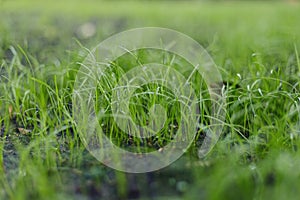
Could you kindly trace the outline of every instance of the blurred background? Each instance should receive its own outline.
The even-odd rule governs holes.
[[[216,61],[220,65],[224,63],[225,59],[229,59],[233,56],[240,61],[246,61],[244,50],[250,53],[255,50],[261,51],[268,48],[266,55],[274,56],[279,48],[298,43],[299,29],[297,25],[299,5],[295,0],[236,1],[216,0],[197,1],[187,0],[160,1],[156,0],[142,1],[98,1],[94,0],[82,1],[42,1],[28,0],[20,1],[16,0],[10,1],[1,0],[0,4],[1,14],[0,24],[1,38],[0,43],[2,47],[0,52],[1,56],[10,44],[18,44],[39,58],[41,62],[47,61],[54,62],[62,61],[67,50],[79,49],[73,46],[77,46],[76,39],[87,48],[92,48],[105,38],[116,33],[132,28],[150,26],[156,26],[174,29],[189,35],[210,51]],[[243,55],[237,56],[241,51]],[[46,47],[43,51],[40,47]],[[286,51],[286,47],[280,50]],[[289,38],[288,42],[285,38]]]
[[[89,49],[94,48],[99,42],[119,32],[138,27],[164,27],[179,31],[198,41],[209,53],[216,63],[225,81],[239,84],[245,90],[255,81],[256,77],[274,76],[294,85],[299,79],[296,49],[300,50],[300,2],[296,0],[235,1],[219,0],[129,0],[73,0],[55,1],[21,0],[0,0],[0,58],[2,62],[0,72],[6,65],[13,69],[18,68],[11,74],[27,83],[26,67],[35,66],[44,73],[45,81],[55,88],[54,77],[61,81],[61,87],[67,90],[72,85],[65,80],[74,78],[68,73],[79,67],[79,63],[83,61]],[[195,149],[165,169],[145,174],[127,174],[115,171],[102,165],[87,152],[76,136],[70,138],[76,142],[70,142],[68,137],[62,137],[68,123],[58,121],[46,127],[52,130],[59,130],[51,142],[59,152],[50,155],[58,155],[48,162],[42,160],[37,164],[26,157],[21,157],[24,148],[29,156],[32,152],[26,148],[36,136],[28,136],[25,129],[16,129],[17,120],[9,119],[12,125],[1,126],[12,112],[8,106],[4,110],[0,109],[2,164],[0,197],[16,199],[179,199],[298,199],[294,196],[299,190],[299,155],[295,154],[283,153],[277,149],[293,149],[293,144],[288,143],[291,135],[277,134],[281,137],[270,137],[264,132],[271,131],[273,123],[285,124],[285,122],[273,120],[263,130],[260,123],[266,118],[257,119],[250,122],[255,125],[254,129],[259,130],[252,136],[247,133],[235,140],[224,138],[223,142],[215,148],[217,153],[200,161],[195,154]],[[245,113],[237,113],[238,122],[241,126],[248,123]],[[282,106],[269,97],[267,104],[274,105],[274,110]],[[9,131],[11,139],[3,136],[4,128]],[[20,90],[12,90],[8,92],[14,97]],[[15,145],[16,141],[26,144],[22,147]],[[231,151],[234,142],[241,145]],[[19,76],[19,68],[24,71],[25,76]],[[35,149],[39,151],[42,145],[38,144]],[[263,101],[258,94],[257,103]],[[15,57],[20,61],[15,67]],[[6,99],[2,98],[0,103],[1,107]],[[268,111],[262,111],[263,115],[268,116]],[[277,85],[269,84],[278,91]],[[229,123],[238,123],[232,118]],[[53,105],[53,110],[60,106]],[[22,123],[23,118],[17,115]],[[253,104],[247,101],[247,106]],[[267,142],[272,140],[272,146]],[[267,155],[267,151],[274,152]],[[297,163],[292,165],[286,163]]]

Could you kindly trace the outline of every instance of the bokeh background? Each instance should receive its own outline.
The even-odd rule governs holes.
[[[291,106],[298,96],[293,93],[297,88],[299,78],[300,24],[300,3],[296,0],[235,1],[219,0],[147,0],[86,0],[45,1],[29,0],[0,0],[0,70],[1,74],[0,107],[1,164],[0,177],[1,181],[0,198],[5,199],[268,199],[298,199],[300,178],[299,170],[300,158],[297,149],[299,124],[296,117],[291,120],[286,119],[287,113],[296,108]],[[66,114],[70,105],[70,92],[74,78],[73,70],[78,68],[90,49],[109,36],[133,28],[150,26],[170,28],[181,32],[195,39],[209,52],[219,69],[226,84],[232,91],[229,102],[243,102],[228,109],[227,132],[211,155],[204,159],[199,160],[195,154],[197,148],[193,148],[180,159],[165,169],[145,174],[128,174],[115,171],[104,166],[88,153],[74,132],[71,121]],[[43,115],[32,114],[38,109],[43,110]],[[54,95],[46,98],[44,94],[50,94]],[[33,98],[27,93],[34,93]],[[289,116],[298,115],[292,112]],[[251,93],[249,88],[256,92]]]

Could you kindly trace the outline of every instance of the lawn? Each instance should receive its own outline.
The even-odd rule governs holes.
[[[13,1],[0,1],[0,151],[0,199],[298,199],[300,184],[300,154],[298,150],[300,143],[300,108],[299,82],[300,74],[300,4],[296,2],[278,2],[240,1],[236,2],[184,1],[86,1],[72,0],[60,1],[15,0]],[[117,33],[138,27],[162,27],[172,29],[188,35],[204,47],[213,59],[222,76],[226,96],[225,117],[221,136],[211,152],[204,158],[198,158],[198,151],[203,142],[203,137],[210,126],[209,122],[211,101],[200,101],[201,111],[198,116],[202,126],[195,130],[195,137],[192,143],[180,158],[168,166],[153,172],[141,173],[125,173],[108,167],[97,160],[87,149],[78,122],[75,118],[73,94],[78,73],[90,51],[102,41]],[[105,114],[99,121],[106,135],[117,145],[129,151],[140,152],[162,151],[164,145],[171,143],[170,137],[177,129],[167,129],[171,126],[177,128],[179,118],[186,116],[179,112],[179,102],[171,104],[174,94],[165,85],[147,84],[135,91],[135,96],[130,99],[129,113],[135,122],[144,126],[149,120],[149,107],[158,102],[163,106],[168,107],[166,125],[157,136],[144,141],[129,135],[119,128],[111,114],[113,108],[110,101],[113,96],[113,84],[117,84],[123,73],[142,63],[156,62],[173,67],[185,77],[190,79],[195,92],[198,97],[208,98],[208,87],[200,74],[191,76],[186,60],[158,50],[142,50],[125,54],[116,60],[105,72],[108,78],[99,81],[95,95],[95,109],[98,114],[106,107]],[[90,122],[84,119],[86,124]]]

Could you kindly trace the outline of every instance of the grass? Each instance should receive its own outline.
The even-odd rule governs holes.
[[[1,148],[0,164],[1,199],[132,199],[136,198],[147,199],[202,199],[297,199],[299,195],[300,177],[298,170],[300,164],[299,145],[299,51],[300,47],[299,4],[248,2],[211,3],[193,2],[124,2],[90,1],[86,3],[78,1],[66,1],[54,3],[28,0],[26,1],[1,1],[0,12],[0,122]],[[144,174],[128,174],[116,171],[101,164],[86,150],[79,135],[72,111],[72,94],[77,71],[88,53],[87,49],[91,49],[104,39],[126,29],[146,26],[162,26],[180,31],[194,38],[208,50],[221,72],[226,85],[227,105],[226,119],[222,136],[210,155],[203,159],[197,158],[197,152],[202,141],[203,132],[199,131],[195,140],[184,156],[169,166],[158,171]],[[127,54],[117,60],[114,67],[106,74],[119,76],[141,62],[145,63],[153,60],[170,65],[188,77],[190,71],[181,71],[180,66],[186,64],[184,60],[157,52],[140,51],[133,54]],[[120,130],[111,118],[103,119],[106,134],[110,135],[115,143],[130,150],[148,151],[160,148],[169,141],[162,132],[158,138],[152,138],[147,141],[135,140]],[[151,96],[151,91],[156,91],[157,85],[149,84],[137,91],[130,108],[132,116],[145,116],[135,121],[147,125],[149,107],[158,101],[166,105],[171,102],[161,96]],[[84,37],[79,30],[85,22],[90,22],[97,27],[97,31],[92,37]],[[199,75],[191,79],[198,95],[206,95],[206,86],[197,87],[204,83]],[[116,79],[99,84],[99,98],[104,98],[103,94],[110,96],[111,85]],[[180,115],[175,110],[168,109],[169,125]],[[166,95],[172,92],[162,87],[159,94]],[[203,124],[209,109],[201,116]],[[109,102],[103,101],[102,107],[108,108]],[[122,71],[117,66],[126,66]]]

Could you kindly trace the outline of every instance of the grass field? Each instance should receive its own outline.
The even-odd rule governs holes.
[[[221,2],[215,3],[194,1],[103,1],[89,0],[84,2],[79,0],[55,1],[55,3],[31,0],[0,1],[0,151],[0,199],[254,199],[298,199],[300,184],[300,154],[298,150],[300,143],[299,103],[300,54],[300,4],[296,2],[291,3],[269,2]],[[226,116],[222,136],[210,154],[206,158],[198,159],[197,151],[202,141],[201,135],[203,130],[199,130],[193,143],[181,158],[169,166],[157,171],[141,174],[128,174],[111,169],[97,161],[86,149],[79,135],[72,111],[72,94],[77,71],[88,54],[98,43],[112,35],[128,29],[148,26],[170,28],[188,35],[200,43],[212,57],[222,75],[226,88]],[[148,146],[139,141],[134,141],[129,144],[130,138],[116,127],[111,118],[101,121],[115,143],[125,148],[146,147],[146,151],[159,148],[167,142],[162,133],[156,141],[148,140]],[[137,52],[137,57],[126,55],[116,61],[116,66],[129,68],[137,62],[151,61],[153,54],[161,63],[172,65],[174,61],[170,55],[162,56],[159,51],[152,54],[146,52]],[[133,116],[143,116],[147,113],[141,106],[150,104],[155,97],[146,96],[140,99],[131,98],[134,106],[130,107]],[[200,91],[201,77],[193,77],[193,86],[197,89],[198,95],[206,90]],[[142,90],[156,90],[158,85],[150,85]],[[118,75],[121,71],[113,69],[109,73]],[[176,119],[177,114],[175,110],[170,110],[171,115]],[[142,124],[148,119],[145,118],[135,120]],[[112,88],[102,83],[105,91]],[[185,62],[176,60],[177,66]],[[104,97],[103,91],[99,91],[99,96]],[[169,104],[165,98],[162,103]],[[110,102],[103,102],[107,107]]]

